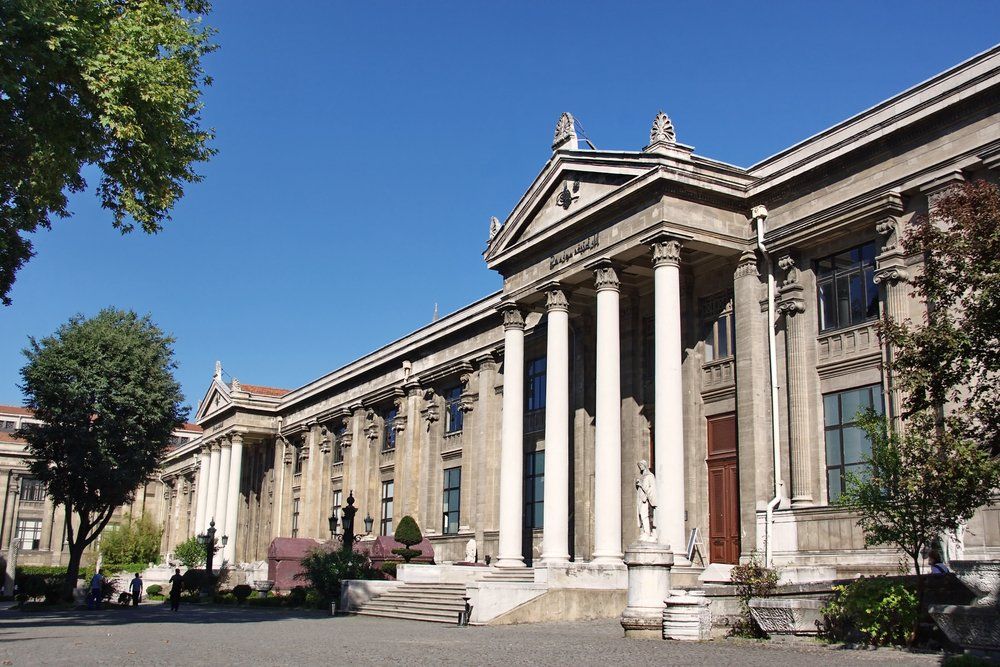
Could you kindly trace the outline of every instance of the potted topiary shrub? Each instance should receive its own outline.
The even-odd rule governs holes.
[[[410,515],[406,515],[400,521],[394,533],[394,539],[399,542],[405,545],[404,548],[396,548],[392,549],[392,553],[403,558],[404,563],[408,563],[415,557],[421,555],[422,551],[411,548],[423,541],[423,537],[419,528],[416,522]]]
[[[251,594],[252,590],[250,586],[246,584],[241,584],[236,586],[232,590],[232,594],[236,599],[238,605],[243,605],[246,600]]]
[[[147,595],[151,598],[154,598],[161,595],[162,590],[162,586],[158,584],[152,584],[146,588]]]

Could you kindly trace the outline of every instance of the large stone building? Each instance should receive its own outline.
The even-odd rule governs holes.
[[[920,258],[903,256],[897,237],[912,216],[932,212],[935,197],[955,183],[980,178],[997,181],[1000,164],[1000,47],[996,47],[747,169],[700,156],[677,140],[670,118],[659,112],[642,150],[594,150],[579,145],[572,115],[562,114],[556,129],[551,156],[505,221],[492,220],[484,261],[503,277],[503,289],[292,391],[225,381],[219,366],[196,414],[204,436],[172,451],[163,471],[166,550],[214,521],[229,539],[223,556],[234,563],[262,560],[274,537],[329,537],[327,516],[353,492],[361,517],[371,516],[374,533],[389,534],[400,516],[413,515],[433,544],[437,561],[462,561],[469,538],[498,565],[621,564],[623,548],[637,537],[634,480],[639,459],[649,460],[657,478],[656,526],[675,554],[675,573],[695,573],[707,562],[732,563],[756,549],[787,572],[842,574],[897,567],[898,555],[888,550],[866,550],[854,516],[836,503],[846,473],[860,465],[867,443],[852,419],[866,405],[896,417],[900,406],[873,325],[881,313],[920,321],[922,307],[908,296],[907,278],[920,270]],[[1000,512],[994,506],[977,513],[964,536],[967,557],[996,557],[1000,551]]]

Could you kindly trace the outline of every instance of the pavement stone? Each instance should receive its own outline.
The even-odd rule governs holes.
[[[0,661],[4,665],[273,665],[481,665],[604,665],[712,665],[821,667],[827,665],[939,665],[940,655],[911,653],[895,649],[853,650],[831,647],[814,641],[764,642],[728,639],[697,643],[623,639],[620,625],[614,620],[467,628],[399,620],[355,616],[333,618],[320,612],[253,608],[184,606],[175,614],[161,604],[145,604],[136,608],[95,611],[30,612],[0,611]]]

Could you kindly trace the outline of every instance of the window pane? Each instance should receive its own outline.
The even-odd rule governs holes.
[[[848,464],[861,463],[863,459],[870,451],[870,444],[864,431],[855,425],[850,427],[845,427],[842,432],[844,456],[844,463]]]
[[[817,261],[817,272],[819,277],[824,277],[832,275],[833,271],[833,263],[831,258],[825,258]]]
[[[881,386],[876,386],[871,389],[873,400],[872,407],[875,412],[880,415],[884,414],[883,394],[882,396]]]
[[[853,274],[850,278],[851,312],[850,324],[863,322],[866,317],[867,305],[865,297],[861,274]]]
[[[823,396],[824,406],[824,410],[825,426],[832,426],[840,424],[838,394],[828,394]]]
[[[715,359],[714,350],[714,345],[715,329],[713,325],[709,325],[704,341],[705,343],[705,361],[710,362]]]
[[[868,243],[861,247],[861,259],[863,264],[870,265],[874,263],[876,253],[875,244],[873,243]]]
[[[827,465],[838,465],[842,463],[841,458],[841,440],[839,430],[834,429],[826,431],[826,443]]]
[[[723,359],[729,356],[728,333],[728,323],[729,317],[724,315],[719,318],[717,326],[718,334],[718,358]]]
[[[836,501],[842,493],[841,472],[840,467],[836,468],[832,468],[828,470],[828,493],[829,501],[832,503]]]
[[[878,305],[879,301],[878,294],[878,289],[874,281],[874,269],[870,267],[865,269],[865,286],[867,302],[866,313],[866,319],[872,319],[878,317]]]
[[[821,320],[820,325],[821,330],[833,328],[837,327],[837,320],[836,301],[834,293],[833,281],[820,284],[819,289],[820,311],[820,316]]]
[[[850,322],[851,311],[849,278],[846,276],[839,276],[836,280],[837,318],[837,326],[847,326]]]
[[[859,389],[844,392],[840,394],[842,407],[841,411],[843,423],[853,423],[859,410],[869,407],[869,395],[867,389]]]

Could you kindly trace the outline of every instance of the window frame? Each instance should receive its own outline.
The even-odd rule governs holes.
[[[397,433],[395,429],[395,423],[399,413],[397,408],[394,406],[386,410],[382,417],[383,418],[382,443],[381,452],[386,453],[395,450]]]
[[[380,511],[379,534],[382,536],[392,535],[393,522],[394,516],[394,479],[382,480],[382,486],[380,506]]]
[[[445,402],[445,418],[444,431],[446,435],[449,435],[462,432],[464,425],[464,414],[461,409],[462,385],[456,385],[446,389],[442,392]]]
[[[459,530],[461,511],[461,465],[443,469],[442,524],[442,534],[457,534]],[[453,506],[450,500],[454,500]]]
[[[20,550],[25,551],[40,551],[40,547],[43,521],[41,519],[27,518],[18,518],[15,528],[15,542],[20,543]],[[33,524],[29,530],[28,524]],[[25,546],[27,541],[29,546]]]
[[[332,433],[332,464],[340,464],[344,462],[343,445],[343,438],[347,431],[347,426],[341,426]]]
[[[714,294],[701,299],[700,306],[703,333],[702,340],[704,345],[703,354],[705,364],[716,363],[733,359],[735,355],[735,333],[733,293],[728,291]],[[724,330],[726,354],[716,354],[721,347],[720,342],[724,338],[720,335]]]
[[[525,452],[524,464],[523,523],[525,530],[539,530],[544,529],[544,491],[545,461],[544,450]],[[536,495],[535,490],[536,482],[541,481],[541,487]]]
[[[854,415],[844,415],[843,400],[846,395],[867,391],[867,405],[864,401],[858,400],[859,410],[869,406],[880,414],[884,414],[884,403],[881,384],[875,383],[823,394],[824,450],[827,487],[827,500],[829,504],[835,504],[844,490],[847,472],[863,471],[866,467],[862,457],[871,452],[870,441],[867,436],[857,425]],[[845,432],[859,432],[867,444],[866,448],[863,443],[859,459],[848,462],[845,453]],[[831,421],[831,417],[828,413],[828,399],[835,399],[837,412],[835,424]],[[837,462],[831,464],[831,436],[836,433]],[[831,476],[837,473],[837,485],[831,483]]]
[[[291,538],[298,538],[300,512],[301,506],[301,498],[294,498],[292,503],[291,526]]]
[[[35,503],[42,503],[46,501],[47,491],[45,484],[39,480],[29,477],[21,477],[19,484],[19,488],[20,502]]]
[[[876,242],[872,240],[817,259],[813,263],[816,281],[817,322],[820,335],[861,325],[878,319],[880,297],[878,285],[874,283],[875,259],[878,253]],[[862,291],[864,314],[855,320],[853,292],[855,278]],[[847,287],[847,321],[842,321],[840,293],[842,283]],[[850,256],[857,252],[857,259],[852,258],[850,267],[837,266],[837,257]],[[837,321],[831,325],[827,320],[830,314],[835,315]],[[827,295],[833,301],[828,303]],[[824,263],[828,263],[828,267],[824,268]]]

